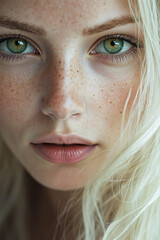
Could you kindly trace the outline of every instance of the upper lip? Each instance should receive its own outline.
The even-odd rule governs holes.
[[[37,144],[47,143],[60,144],[76,144],[91,145],[95,145],[95,143],[94,143],[89,140],[78,136],[74,134],[66,135],[51,134],[41,137],[32,143]]]

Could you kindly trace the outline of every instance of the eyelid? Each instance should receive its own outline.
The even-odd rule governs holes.
[[[24,40],[28,43],[32,45],[39,53],[41,55],[42,55],[42,51],[41,50],[34,41],[29,38],[24,36],[20,34],[6,34],[4,35],[0,35],[0,43],[9,40],[7,39],[11,39],[18,38]],[[22,53],[21,55],[23,55]]]
[[[142,42],[139,42],[138,40],[131,36],[122,34],[114,34],[110,35],[104,36],[95,41],[92,45],[87,52],[90,56],[91,55],[91,51],[93,51],[96,46],[103,41],[106,40],[114,38],[121,39],[128,42],[133,45],[137,47],[142,48],[143,46]]]

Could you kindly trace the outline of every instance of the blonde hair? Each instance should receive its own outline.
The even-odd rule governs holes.
[[[127,124],[125,128],[122,120],[121,137],[111,151],[107,156],[105,163],[95,176],[91,178],[83,189],[82,198],[82,210],[77,211],[72,221],[77,226],[75,236],[69,239],[87,240],[159,240],[160,236],[160,134],[160,70],[159,66],[160,60],[160,2],[157,0],[128,0],[132,15],[142,31],[144,36],[144,58],[142,59],[141,76],[141,80],[137,94],[134,100]],[[27,190],[27,184],[25,180],[25,172],[1,138],[0,141],[0,187],[1,191],[0,198],[0,239],[9,240],[9,236],[13,232],[12,239],[14,235],[16,240],[23,239],[27,239],[27,231],[25,227],[26,212],[27,206],[25,186]],[[74,194],[70,206],[66,205],[66,211],[73,206],[74,198],[78,192],[78,189]],[[125,118],[125,113],[130,95],[129,93],[124,109],[123,118]],[[11,222],[10,226],[10,230],[4,231],[7,222]],[[127,139],[127,143],[123,145],[124,139]],[[22,199],[19,205],[19,199]],[[119,150],[117,154],[116,148]]]

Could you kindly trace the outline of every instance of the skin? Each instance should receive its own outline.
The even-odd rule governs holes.
[[[49,0],[45,1],[40,0],[32,1],[5,0],[0,9],[0,15],[4,15],[17,20],[43,27],[48,34],[44,37],[40,37],[34,34],[16,30],[0,27],[0,35],[11,34],[21,34],[35,42],[37,47],[41,52],[40,56],[31,55],[20,61],[9,62],[0,60],[0,133],[9,147],[24,167],[35,180],[48,189],[49,194],[58,191],[62,191],[72,190],[84,187],[87,182],[100,168],[103,162],[107,160],[106,152],[109,152],[114,144],[118,139],[120,135],[120,129],[123,110],[130,88],[132,92],[127,109],[126,115],[127,117],[138,88],[140,79],[140,70],[141,62],[138,54],[128,57],[128,59],[118,63],[111,63],[102,61],[97,55],[89,55],[88,51],[96,41],[105,36],[115,34],[131,35],[135,40],[138,36],[138,29],[135,23],[119,26],[113,29],[88,36],[83,37],[81,34],[84,28],[92,27],[103,23],[110,19],[122,16],[130,15],[128,4],[126,0],[104,0],[99,1],[95,0],[91,1],[87,0],[76,1],[72,0],[67,1]],[[61,165],[50,163],[42,159],[31,148],[30,143],[38,138],[52,132],[59,134],[67,134],[72,133],[92,141],[98,145],[93,154],[92,154],[82,162],[70,165]]]

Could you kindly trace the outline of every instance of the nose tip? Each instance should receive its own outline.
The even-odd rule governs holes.
[[[79,116],[85,111],[85,104],[82,102],[76,100],[78,99],[74,99],[72,98],[68,95],[69,96],[54,97],[54,96],[50,99],[48,99],[48,101],[43,99],[43,102],[42,113],[50,117],[51,118],[62,120],[66,120],[72,117]]]

